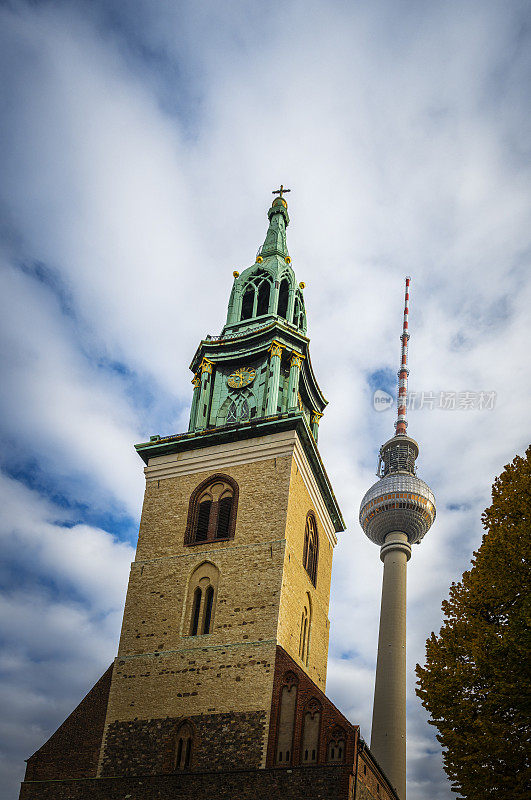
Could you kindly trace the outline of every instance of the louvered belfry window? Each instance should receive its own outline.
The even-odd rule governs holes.
[[[210,499],[204,499],[199,504],[197,519],[197,523],[195,539],[197,541],[207,541],[210,516],[213,504]]]
[[[234,538],[238,496],[238,486],[233,479],[225,475],[214,475],[199,485],[193,493],[190,502],[187,527],[185,538],[185,544],[191,545]]]
[[[305,531],[303,558],[303,565],[307,572],[313,585],[316,586],[317,577],[318,555],[318,540],[317,525],[315,517],[313,513],[309,512],[307,516]]]
[[[228,538],[229,534],[230,520],[233,501],[233,496],[223,496],[219,502],[217,523],[216,530],[216,539],[224,538]]]

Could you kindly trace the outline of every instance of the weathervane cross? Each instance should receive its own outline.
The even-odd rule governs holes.
[[[279,190],[275,190],[271,193],[275,194],[279,194],[280,198],[282,198],[283,194],[292,191],[289,189],[284,189],[282,183]]]

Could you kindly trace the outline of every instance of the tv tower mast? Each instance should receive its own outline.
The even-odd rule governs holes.
[[[407,384],[409,372],[407,361],[409,334],[408,325],[410,277],[406,281],[398,396],[398,412],[395,435],[381,447],[377,473],[380,478],[365,494],[360,507],[359,522],[369,539],[380,546],[380,557],[384,564],[379,635],[371,736],[371,750],[385,772],[401,800],[406,799],[406,591],[407,563],[411,556],[411,544],[420,542],[433,523],[436,513],[434,494],[426,483],[416,476],[415,462],[419,452],[418,443],[407,435]]]

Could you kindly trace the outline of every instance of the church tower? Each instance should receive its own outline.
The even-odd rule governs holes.
[[[183,718],[197,736],[176,755],[181,762],[223,767],[265,767],[277,646],[324,692],[325,688],[329,626],[328,615],[332,552],[344,522],[317,450],[318,423],[326,404],[311,367],[302,287],[297,285],[286,243],[287,202],[278,196],[269,210],[269,229],[255,262],[235,278],[222,335],[202,340],[191,363],[194,390],[188,433],[154,438],[136,448],[145,463],[146,489],[135,562],[131,571],[117,661],[113,675],[99,774],[110,774],[127,759],[128,769],[140,767],[134,745],[139,727],[152,739]],[[292,744],[280,744],[273,760],[292,763]]]
[[[268,211],[268,232],[253,264],[235,275],[222,334],[203,338],[191,362],[193,394],[188,431],[135,445],[145,467],[146,486],[136,556],[131,568],[118,653],[113,665],[53,737],[30,759],[21,795],[23,800],[76,798],[201,799],[342,798],[364,797],[360,787],[371,786],[382,800],[396,798],[382,771],[360,739],[358,731],[325,696],[329,627],[328,613],[333,549],[345,524],[317,448],[319,425],[326,403],[311,366],[303,283],[297,284],[286,242],[289,211],[282,186]]]

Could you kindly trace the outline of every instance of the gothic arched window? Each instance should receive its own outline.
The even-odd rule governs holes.
[[[345,761],[345,756],[346,736],[344,730],[339,726],[335,726],[332,730],[327,749],[327,761],[338,763]]]
[[[199,627],[199,618],[201,606],[202,596],[202,590],[198,585],[194,591],[193,598],[191,621],[190,634],[191,636],[197,635]]]
[[[308,665],[310,645],[311,623],[312,614],[311,605],[311,600],[309,595],[307,592],[301,618],[299,649],[299,656],[304,664]]]
[[[212,585],[209,585],[206,590],[205,595],[205,605],[203,625],[203,633],[209,633],[211,629],[212,617],[214,594],[214,589]]]
[[[284,675],[282,688],[280,694],[280,708],[278,720],[276,756],[275,760],[277,764],[287,766],[291,764],[293,752],[293,740],[297,699],[297,685],[298,681],[296,675],[290,671]]]
[[[279,296],[278,305],[278,315],[286,319],[287,318],[287,314],[289,295],[289,282],[287,278],[284,278],[280,284]]]
[[[304,302],[301,293],[297,291],[295,302],[293,319],[293,323],[304,333],[306,332],[306,324],[304,306]]]
[[[321,705],[317,699],[313,698],[308,704],[303,716],[303,732],[301,750],[301,764],[306,765],[317,764],[319,759],[319,741],[320,735]]]
[[[245,320],[264,315],[268,313],[269,309],[271,286],[271,276],[266,270],[260,269],[249,277],[243,296],[242,301],[240,320]]]
[[[242,320],[250,319],[253,315],[253,311],[255,295],[255,289],[253,285],[247,286],[247,288],[243,296],[242,303],[241,317],[239,318]]]
[[[189,769],[191,765],[193,741],[193,729],[190,721],[184,721],[178,728],[175,741],[175,771],[181,771]]]
[[[300,312],[300,302],[298,294],[297,294],[295,298],[294,307],[293,320],[293,324],[298,325],[299,316]]]
[[[191,636],[208,634],[212,632],[215,609],[216,597],[219,579],[219,570],[211,561],[204,561],[193,571],[189,581],[185,614],[185,631]]]
[[[236,391],[229,391],[229,395],[219,409],[217,419],[217,425],[232,424],[247,422],[250,418],[256,414],[256,399],[253,394],[252,390],[247,387]]]
[[[304,539],[303,561],[303,565],[307,572],[313,585],[316,586],[318,561],[318,554],[319,544],[318,539],[317,524],[315,516],[313,512],[309,512],[307,516]]]
[[[270,284],[268,280],[264,279],[260,284],[258,289],[257,312],[257,316],[259,316],[267,314],[269,309],[270,288]]]
[[[238,494],[238,484],[228,475],[216,474],[201,483],[194,491],[190,499],[187,526],[185,536],[185,544],[190,545],[229,539],[234,536],[237,510]]]

